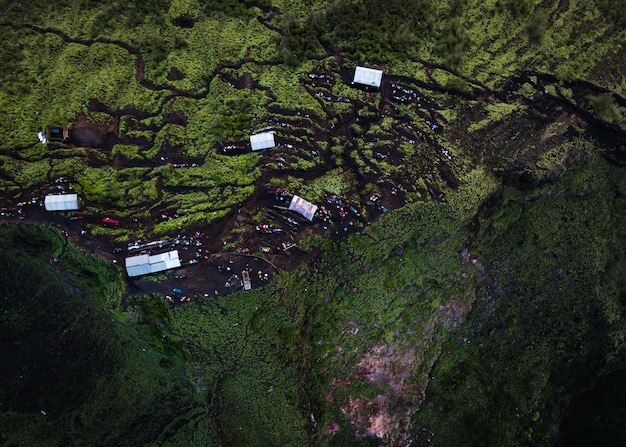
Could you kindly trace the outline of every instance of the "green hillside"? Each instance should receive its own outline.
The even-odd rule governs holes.
[[[284,0],[0,1],[0,119],[1,263],[3,310],[0,323],[0,444],[9,446],[114,445],[307,446],[564,446],[624,444],[626,273],[626,46],[626,1]],[[154,240],[199,240],[204,244],[179,250],[198,266],[171,273],[130,280],[121,270],[128,243]],[[272,274],[268,283],[252,268],[254,290],[225,294],[223,265],[238,271],[257,261]],[[308,199],[325,211],[311,222],[290,220],[278,189]],[[44,194],[77,192],[82,206],[78,212],[46,214],[41,207]],[[352,83],[356,65],[383,70],[381,88],[368,88]],[[276,148],[251,151],[249,135],[264,129],[274,131]],[[37,135],[66,127],[70,137],[41,143]],[[187,301],[171,299],[172,284],[195,292]],[[118,218],[120,225],[103,225],[103,216]]]

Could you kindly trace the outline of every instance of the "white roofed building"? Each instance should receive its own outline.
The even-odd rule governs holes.
[[[126,258],[125,264],[129,277],[133,277],[153,273],[176,268],[181,266],[178,250],[168,252],[155,255],[143,254],[145,255],[134,256]]]
[[[379,88],[382,80],[383,71],[379,70],[373,69],[357,66],[355,72],[354,79],[352,83],[356,83],[360,84],[374,87]]]
[[[58,195],[47,195],[44,200],[44,204],[46,211],[66,211],[75,210],[79,209],[78,198],[77,194],[62,194]]]
[[[289,210],[294,211],[304,216],[307,220],[312,221],[313,218],[318,208],[317,206],[305,200],[298,196],[294,195],[291,201],[289,206]]]
[[[250,140],[252,151],[256,151],[271,148],[275,146],[274,136],[274,132],[264,132],[256,134],[250,136]]]

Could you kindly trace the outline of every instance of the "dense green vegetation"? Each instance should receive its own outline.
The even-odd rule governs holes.
[[[565,148],[568,170],[554,181],[538,170],[530,184],[510,175],[479,211],[475,223],[466,228],[454,205],[416,204],[389,215],[360,235],[340,245],[323,242],[324,255],[313,267],[280,276],[271,288],[169,310],[161,297],[137,297],[127,301],[124,314],[109,308],[121,291],[101,275],[119,279],[115,270],[89,258],[69,245],[54,230],[26,227],[2,227],[5,274],[27,279],[19,289],[11,288],[10,314],[3,321],[5,345],[17,340],[33,349],[44,349],[41,363],[20,366],[30,370],[32,385],[4,390],[5,417],[31,429],[37,411],[65,415],[38,428],[28,440],[49,433],[65,433],[66,439],[88,439],[78,426],[67,432],[66,420],[88,425],[91,417],[116,402],[120,413],[133,408],[128,426],[104,419],[103,423],[112,442],[120,443],[132,421],[147,411],[179,420],[145,433],[146,440],[175,445],[204,441],[240,445],[305,445],[310,432],[316,433],[315,445],[347,445],[367,432],[368,417],[380,417],[390,427],[403,427],[400,433],[385,428],[372,431],[387,443],[416,438],[425,427],[436,445],[536,445],[546,443],[556,432],[572,396],[592,385],[601,371],[623,370],[624,310],[624,227],[619,223],[625,211],[622,169],[608,164],[591,144],[584,142]],[[44,387],[37,402],[19,398],[22,408],[5,407],[22,392],[37,384]],[[157,396],[176,391],[178,398],[165,406],[137,411]],[[58,361],[65,361],[58,390],[48,387],[48,373]],[[35,309],[45,309],[46,325],[23,326]],[[186,369],[197,390],[182,382],[180,366],[189,362]],[[73,382],[71,397],[57,403],[55,396]],[[24,436],[10,430],[2,436],[15,442]],[[336,422],[341,426],[340,434],[330,435],[326,428]],[[42,348],[40,339],[53,340],[62,333],[61,341]],[[8,368],[6,383],[11,384],[18,373]],[[90,381],[71,375],[89,369]],[[124,388],[119,381],[130,381],[140,390]],[[54,352],[66,353],[59,360],[47,359]],[[15,284],[18,279],[8,276],[3,284]],[[478,255],[479,264],[470,263],[469,255]],[[142,335],[131,342],[127,337],[130,332]],[[10,365],[19,365],[6,349]],[[376,402],[377,395],[386,395],[388,401]],[[148,354],[130,355],[143,347]],[[349,420],[366,421],[351,427]]]
[[[0,191],[3,208],[57,189],[57,177],[68,177],[83,203],[84,227],[94,240],[121,242],[202,229],[221,253],[235,248],[252,223],[237,220],[241,207],[262,216],[257,202],[267,186],[286,188],[320,204],[330,192],[360,208],[353,232],[309,231],[289,260],[301,255],[311,262],[277,274],[263,288],[171,306],[159,295],[137,295],[125,285],[119,268],[77,249],[53,226],[0,225],[0,445],[85,445],[326,446],[369,445],[569,446],[578,438],[601,445],[624,445],[623,416],[626,325],[626,177],[624,173],[626,62],[624,2],[477,0],[458,1],[290,0],[0,1],[0,110]],[[245,152],[225,156],[224,147],[245,148],[251,132],[272,125],[281,146],[267,153]],[[380,91],[355,88],[349,82],[356,63],[385,69],[385,82]],[[36,132],[51,125],[72,125],[74,142],[39,144]],[[124,220],[118,228],[98,225],[105,214]],[[386,213],[369,204],[377,196],[392,209]]]
[[[433,2],[426,0],[401,1],[397,0],[383,3],[372,0],[358,1],[343,0],[328,3],[322,10],[312,9],[305,21],[300,22],[295,14],[285,17],[283,25],[285,29],[282,45],[283,56],[286,62],[291,64],[302,62],[319,53],[322,47],[338,46],[359,61],[380,62],[391,62],[398,53],[405,54],[408,50],[420,51],[419,44],[432,35],[436,13]],[[398,24],[398,17],[402,17],[402,21]]]
[[[97,259],[75,248],[57,231],[44,227],[2,225],[0,229],[0,257],[3,310],[0,320],[1,361],[0,416],[0,438],[4,444],[38,446],[77,444],[82,445],[134,445],[167,440],[174,432],[169,428],[196,416],[205,406],[183,375],[184,352],[181,345],[168,350],[160,340],[158,345],[151,341],[150,322],[137,326],[118,308],[123,289],[120,271],[111,264]]]
[[[383,104],[340,81],[327,88],[310,89],[300,82],[309,72],[327,69],[337,62],[331,55],[340,52],[348,68],[357,63],[384,64],[393,75],[414,77],[418,82],[411,87],[435,100],[437,113],[447,118],[473,119],[477,107],[445,92],[477,92],[483,84],[497,89],[523,70],[556,74],[559,85],[544,90],[594,112],[602,119],[620,125],[625,114],[619,99],[601,89],[610,88],[614,94],[624,95],[620,43],[625,31],[613,28],[611,17],[587,2],[568,2],[567,8],[554,1],[539,7],[530,2],[495,1],[483,2],[357,2],[353,1],[268,3],[231,1],[203,2],[178,0],[170,2],[73,2],[25,4],[7,1],[2,18],[6,39],[1,47],[0,102],[5,117],[0,123],[0,184],[6,201],[16,202],[61,174],[78,178],[77,192],[86,194],[89,210],[141,219],[159,209],[177,210],[181,220],[156,227],[156,232],[166,232],[191,223],[209,223],[228,214],[239,203],[253,195],[250,187],[231,191],[226,178],[242,179],[241,186],[252,185],[267,168],[257,156],[224,159],[216,152],[221,145],[244,144],[251,131],[264,127],[281,109],[313,113],[304,135],[279,132],[297,146],[322,152],[333,149],[332,164],[356,163],[363,174],[393,179],[408,173],[412,183],[401,187],[411,201],[425,198],[426,184],[441,182],[424,161],[423,150],[403,149],[408,162],[404,168],[374,159],[369,141],[384,132],[397,139],[396,130],[388,120],[372,126],[353,125],[360,155],[342,140],[319,141],[319,119],[331,123],[349,112],[373,120]],[[36,146],[36,131],[42,127],[68,124],[93,130],[99,141],[116,140],[104,150],[73,148]],[[444,146],[462,165],[470,149],[457,135],[449,134],[423,145]],[[490,116],[468,126],[469,131],[484,127],[519,102],[485,104]],[[584,97],[573,96],[569,82],[580,78],[594,81],[600,88]],[[398,113],[423,132],[429,129],[420,113],[404,104],[398,104]],[[298,152],[288,162],[290,167],[305,170],[315,166],[310,158]],[[198,169],[174,172],[166,167],[167,163],[196,162]],[[350,98],[356,105],[333,101],[318,102],[316,93]],[[536,98],[543,86],[525,83],[521,95]],[[150,232],[154,226],[140,227],[121,235],[121,239]],[[116,164],[117,173],[99,171],[103,164]],[[248,75],[252,88],[233,88]],[[573,31],[576,23],[588,30],[582,37]],[[184,184],[193,194],[172,188]],[[231,201],[221,200],[232,192],[237,196]],[[445,65],[434,69],[423,61]]]
[[[508,186],[486,207],[475,244],[479,257],[485,260],[485,270],[495,284],[476,301],[465,328],[453,334],[432,373],[431,398],[425,412],[430,427],[439,427],[441,445],[446,445],[465,438],[465,445],[539,445],[549,442],[555,434],[555,421],[561,420],[572,395],[595,384],[599,371],[624,370],[624,303],[624,227],[620,223],[625,211],[623,171],[609,165],[595,154],[587,153],[556,182],[550,182],[530,191]],[[417,412],[415,419],[423,423]]]

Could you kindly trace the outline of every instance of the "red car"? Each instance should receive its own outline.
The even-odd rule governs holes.
[[[102,217],[102,222],[106,224],[108,223],[109,224],[117,225],[119,224],[119,220],[113,219],[108,217],[104,217],[103,219]]]

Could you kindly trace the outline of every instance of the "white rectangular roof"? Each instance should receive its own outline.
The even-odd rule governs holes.
[[[244,286],[244,290],[251,290],[252,287],[251,284],[249,273],[249,272],[245,270],[243,271],[242,272],[242,277]]]
[[[303,216],[310,221],[312,220],[318,208],[317,206],[305,200],[298,196],[294,195],[288,209],[297,212]]]
[[[126,262],[125,263],[126,267],[131,267],[144,264],[149,264],[149,260],[150,256],[151,255],[145,254],[144,255],[134,256],[126,258]]]
[[[78,203],[78,198],[77,194],[62,194],[60,195],[47,195],[44,201],[45,209],[48,211],[61,211],[76,210],[79,208]]]
[[[132,277],[176,268],[181,266],[178,250],[172,251],[151,256],[146,254],[144,255],[128,257],[125,261],[125,265],[129,276]]]
[[[256,134],[250,136],[250,140],[251,146],[253,151],[261,150],[274,147],[275,145],[274,136],[274,132],[265,132]]]
[[[361,84],[375,87],[379,88],[382,80],[383,71],[379,70],[373,69],[357,66],[355,72],[353,83],[357,83]]]
[[[149,255],[145,254],[146,255],[135,256],[126,258],[125,262],[127,271],[129,276],[137,276],[151,273],[150,268]]]

